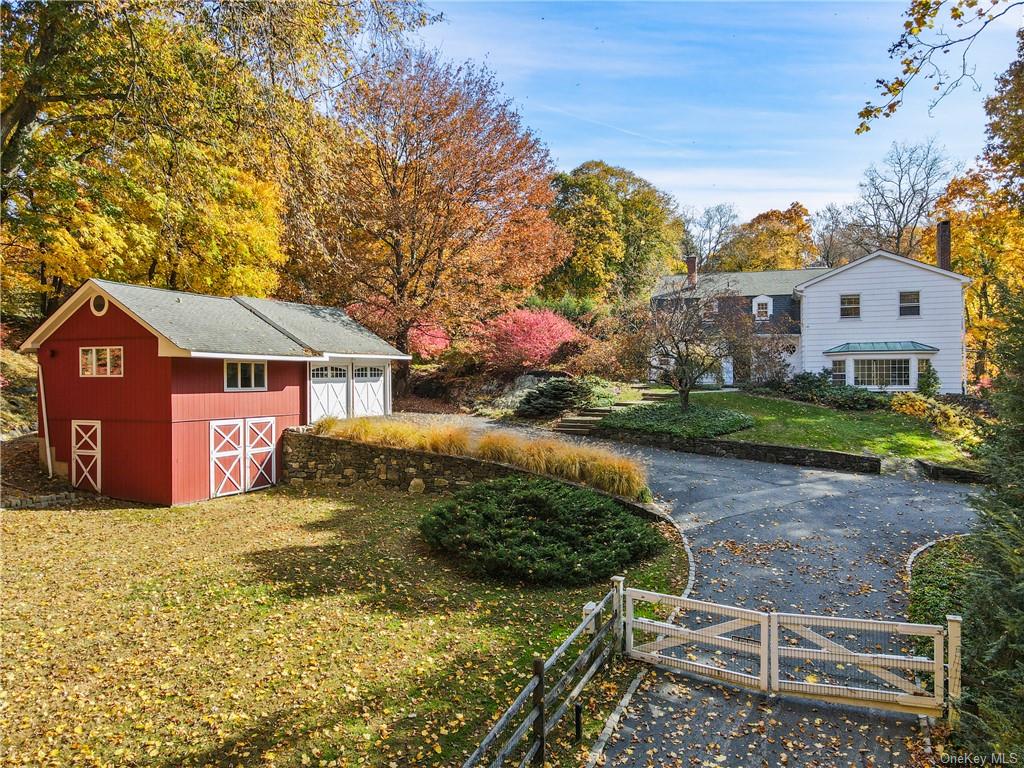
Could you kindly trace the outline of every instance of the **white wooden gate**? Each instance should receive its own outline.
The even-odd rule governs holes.
[[[276,482],[276,419],[272,417],[257,417],[259,418],[218,420],[210,422],[210,497],[226,496],[270,486]]]
[[[384,382],[385,372],[383,367],[375,366],[363,366],[355,369],[353,378],[354,390],[354,416],[376,416],[385,414],[385,401]]]
[[[310,372],[310,423],[315,422],[326,416],[346,417],[348,408],[348,370],[346,366],[324,364],[312,366]]]
[[[102,483],[101,422],[92,420],[71,420],[71,467],[72,483],[74,487],[100,492]]]
[[[765,691],[781,692],[842,703],[916,713],[941,714],[948,700],[960,698],[960,616],[947,616],[948,627],[900,622],[758,611],[629,588],[625,590],[624,633],[625,652],[630,657]],[[945,637],[950,637],[947,660]]]

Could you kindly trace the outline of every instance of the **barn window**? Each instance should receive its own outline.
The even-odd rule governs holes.
[[[225,361],[224,377],[224,385],[225,391],[263,391],[267,390],[266,377],[266,362]]]
[[[107,299],[103,296],[98,294],[91,299],[90,304],[91,310],[94,315],[99,316],[104,315],[108,307]]]
[[[123,347],[117,346],[115,347],[81,347],[79,351],[80,377],[123,377]]]

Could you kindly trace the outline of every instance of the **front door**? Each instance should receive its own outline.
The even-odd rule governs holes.
[[[211,497],[225,496],[268,487],[276,483],[276,419],[272,417],[259,417],[247,419],[218,420],[210,422],[210,452]]]
[[[101,492],[101,421],[72,420],[71,425],[71,444],[72,483],[74,487],[97,492]]]

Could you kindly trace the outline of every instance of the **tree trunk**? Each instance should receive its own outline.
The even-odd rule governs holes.
[[[392,392],[393,396],[403,397],[409,394],[410,388],[410,362],[406,360],[395,360],[392,365]],[[409,328],[398,330],[395,337],[395,347],[402,352],[408,354],[409,344]]]
[[[686,387],[679,390],[680,404],[682,410],[688,410],[690,406],[690,399],[691,387]]]

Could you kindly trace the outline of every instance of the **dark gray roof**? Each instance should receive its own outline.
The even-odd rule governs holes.
[[[343,311],[337,308],[302,304],[268,299],[241,297],[237,300],[279,328],[301,341],[308,347],[326,353],[380,355],[401,355],[401,352],[352,319]]]
[[[914,341],[883,341],[879,342],[861,342],[847,343],[825,350],[824,354],[856,353],[861,352],[937,352],[938,348]]]
[[[261,299],[220,297],[94,279],[96,284],[150,327],[179,347],[188,351],[254,355],[311,357],[326,352],[334,353],[395,355],[402,354],[351,319],[342,310]]]
[[[831,270],[826,267],[801,269],[748,272],[711,272],[698,275],[696,292],[706,295],[711,295],[728,292],[743,296],[774,295],[787,295],[792,293],[797,285],[813,278],[818,277]],[[659,296],[691,291],[687,284],[687,276],[684,274],[661,277],[654,291],[654,296]]]

